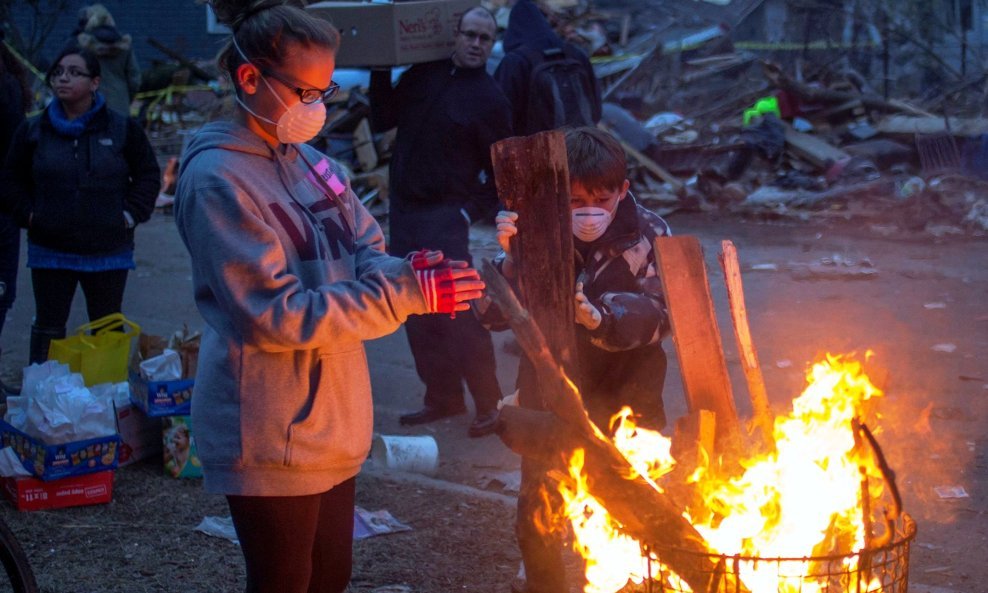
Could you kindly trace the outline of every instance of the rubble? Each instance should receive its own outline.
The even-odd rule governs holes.
[[[738,43],[736,33],[763,2],[749,0],[653,3],[624,0],[543,0],[541,4],[558,32],[590,52],[606,103],[604,125],[620,138],[628,156],[634,192],[645,205],[665,215],[678,210],[715,211],[758,219],[855,220],[880,233],[920,232],[939,238],[956,234],[984,235],[988,228],[988,120],[962,100],[965,94],[980,96],[985,77],[958,80],[937,95],[889,96],[880,93],[838,48],[830,56],[816,48],[817,61],[797,57],[775,60],[781,53],[758,51],[750,42]],[[155,41],[154,45],[172,61],[157,77],[159,88],[141,93],[139,111],[163,162],[179,154],[190,130],[221,113],[229,103],[230,89],[214,68],[187,58]],[[387,169],[393,135],[371,133],[365,76],[362,82],[345,89],[329,107],[328,124],[313,144],[352,168],[354,190],[375,215],[387,214]],[[485,1],[503,25],[509,8],[505,0]],[[755,107],[768,103],[775,107],[763,113]]]

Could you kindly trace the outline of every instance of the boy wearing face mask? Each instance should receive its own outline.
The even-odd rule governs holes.
[[[574,289],[578,376],[577,384],[590,417],[606,433],[610,418],[626,405],[632,407],[639,425],[657,431],[665,426],[662,392],[667,362],[660,340],[669,334],[670,327],[653,246],[655,237],[672,234],[666,221],[638,204],[629,191],[625,154],[619,143],[608,133],[590,126],[567,130],[565,137],[570,178],[570,199],[576,261],[576,285]],[[534,515],[547,511],[540,490],[548,468],[530,459],[523,459],[516,529],[527,577],[526,585],[514,584],[512,590],[543,593],[565,593],[566,589],[561,553],[562,545],[558,534],[543,535],[535,526]],[[507,279],[515,276],[508,239],[517,233],[517,212],[501,211],[496,218],[497,238],[504,252],[496,259]],[[523,356],[515,387],[524,393],[537,388],[534,367]],[[556,488],[545,489],[553,497]]]

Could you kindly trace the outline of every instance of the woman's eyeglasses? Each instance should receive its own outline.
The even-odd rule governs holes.
[[[332,83],[327,89],[306,88],[298,87],[289,81],[285,80],[279,75],[272,71],[262,71],[262,75],[271,77],[290,89],[299,96],[300,100],[303,104],[311,104],[319,101],[326,102],[332,99],[340,91],[340,84]]]
[[[58,78],[66,74],[70,78],[79,78],[84,77],[91,78],[92,74],[74,67],[64,68],[60,66],[52,70],[51,74],[52,78]]]

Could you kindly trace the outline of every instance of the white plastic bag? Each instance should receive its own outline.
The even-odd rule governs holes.
[[[96,397],[85,385],[81,374],[68,372],[67,366],[50,361],[41,365],[32,365],[25,370],[25,388],[22,396],[8,397],[8,411],[5,420],[13,426],[48,445],[52,445],[107,436],[117,433],[113,405],[113,390]]]
[[[165,349],[162,354],[146,359],[139,364],[141,376],[149,381],[169,381],[182,379],[182,368],[181,359],[179,353],[171,349]]]

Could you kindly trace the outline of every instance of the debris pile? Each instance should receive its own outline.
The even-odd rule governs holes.
[[[817,51],[815,60],[753,49],[735,38],[764,2],[749,0],[712,0],[658,3],[624,0],[542,0],[540,4],[559,34],[583,47],[591,56],[606,101],[601,125],[620,138],[628,155],[635,193],[644,204],[663,214],[679,211],[719,211],[761,218],[856,219],[883,233],[919,231],[935,234],[982,234],[988,230],[988,118],[979,117],[986,75],[955,84],[931,97],[929,92],[895,98],[875,90],[841,50]],[[313,144],[351,167],[355,191],[376,216],[387,213],[387,167],[394,132],[375,134],[370,131],[365,71],[330,104],[326,127]],[[178,153],[189,130],[218,115],[229,101],[230,88],[216,72],[159,47],[178,63],[166,83],[142,96],[140,112],[164,161]],[[507,0],[486,2],[503,25],[510,9]],[[504,54],[497,46],[488,69]]]

